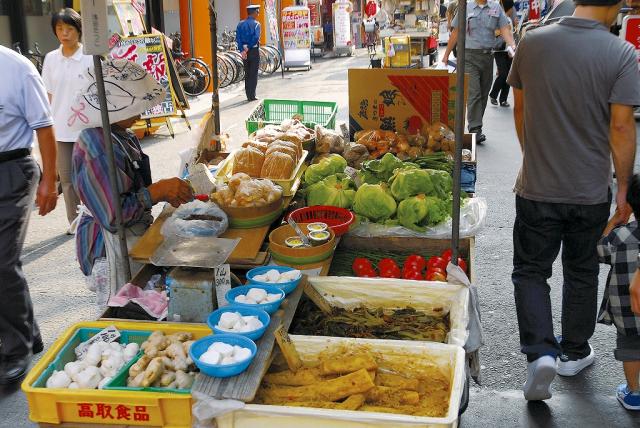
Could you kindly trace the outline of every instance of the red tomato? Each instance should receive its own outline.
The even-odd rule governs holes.
[[[446,278],[446,271],[443,269],[438,267],[434,267],[429,269],[428,268],[426,275],[427,277],[435,273],[438,273],[444,275]]]
[[[358,274],[359,277],[366,278],[375,278],[377,277],[377,273],[376,272],[373,268],[366,268]]]
[[[442,258],[451,260],[452,254],[452,250],[450,249],[446,249],[442,254],[441,256]]]
[[[401,278],[401,274],[400,270],[396,265],[394,269],[394,267],[390,266],[390,267],[380,269],[380,277],[385,278]]]
[[[458,260],[458,266],[465,272],[467,272],[467,264],[464,259],[459,257]]]
[[[353,263],[352,265],[352,269],[355,274],[358,275],[367,268],[372,269],[372,265],[370,261],[368,259],[364,258],[356,258]]]
[[[399,269],[397,264],[394,260],[389,258],[386,258],[379,261],[378,265],[378,269],[381,271],[385,269],[392,268],[394,268]]]
[[[408,256],[404,263],[404,267],[405,269],[409,266],[414,266],[418,269],[415,270],[421,271],[426,267],[426,263],[425,259],[421,256],[419,255],[413,254],[409,256]]]
[[[438,268],[445,270],[446,268],[446,264],[445,260],[441,257],[437,256],[430,257],[427,263],[427,269]]]
[[[427,276],[427,280],[432,281],[437,281],[446,282],[446,276],[443,274],[439,272],[433,272],[429,275],[428,273]]]
[[[403,279],[410,280],[423,280],[424,278],[420,271],[416,270],[410,270],[412,269],[405,271],[403,274]]]

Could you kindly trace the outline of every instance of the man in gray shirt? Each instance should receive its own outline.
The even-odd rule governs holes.
[[[508,80],[514,91],[514,115],[516,128],[523,155],[523,163],[515,185],[516,199],[516,217],[514,227],[514,266],[512,275],[522,351],[528,358],[528,377],[523,389],[526,400],[543,400],[551,397],[550,385],[557,373],[564,376],[574,376],[594,361],[594,352],[588,342],[594,331],[597,311],[598,263],[596,245],[608,220],[610,203],[611,161],[612,156],[617,178],[617,221],[620,225],[628,220],[631,210],[625,199],[634,164],[636,136],[633,106],[640,105],[640,75],[635,51],[631,45],[609,33],[608,28],[615,20],[622,3],[617,0],[577,0],[574,16],[563,18],[557,23],[530,30],[520,43]],[[563,268],[562,337],[554,337],[548,279],[561,246]]]
[[[465,62],[466,72],[468,76],[468,98],[467,102],[468,116],[468,128],[470,132],[477,133],[477,142],[482,143],[487,139],[482,132],[484,115],[493,79],[493,49],[496,38],[496,31],[500,32],[511,52],[516,48],[508,18],[498,2],[485,0],[470,0],[467,4]],[[458,33],[458,15],[456,14],[451,23],[452,30],[442,62],[447,65],[450,54],[457,43]]]

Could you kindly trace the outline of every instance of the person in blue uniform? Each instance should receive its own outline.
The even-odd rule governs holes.
[[[248,101],[256,101],[256,90],[258,78],[259,62],[260,58],[259,53],[259,45],[261,33],[260,23],[256,21],[259,11],[259,5],[247,5],[248,18],[239,23],[236,30],[236,36],[237,46],[243,57],[245,69],[245,90]]]

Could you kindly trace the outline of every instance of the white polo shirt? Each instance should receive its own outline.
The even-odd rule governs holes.
[[[29,60],[4,46],[0,46],[0,63],[2,67],[2,78],[0,78],[0,152],[4,152],[19,149],[30,148],[34,141],[34,130],[50,126],[53,124],[49,105],[44,85],[35,67]]]
[[[76,52],[70,57],[65,57],[62,53],[62,46],[46,55],[43,66],[42,77],[48,93],[52,96],[51,108],[54,120],[54,128],[57,141],[68,142],[75,142],[82,128],[70,129],[74,122],[80,120],[78,115],[71,108],[78,110],[76,103],[77,96],[81,94],[84,84],[84,74],[88,68],[93,68],[93,61],[92,56],[84,55],[80,44]]]

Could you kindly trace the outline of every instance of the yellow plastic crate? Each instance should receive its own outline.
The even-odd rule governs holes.
[[[111,321],[80,322],[69,328],[53,345],[28,374],[21,385],[29,404],[30,418],[33,422],[58,424],[64,422],[92,424],[139,426],[160,426],[170,428],[183,428],[191,427],[191,409],[192,403],[191,394],[135,391],[105,390],[51,389],[35,386],[37,380],[49,367],[78,330],[85,328],[94,328],[101,329],[113,325],[121,331],[148,331],[160,330],[168,334],[184,331],[192,333],[197,339],[211,334],[211,330],[205,324]]]

